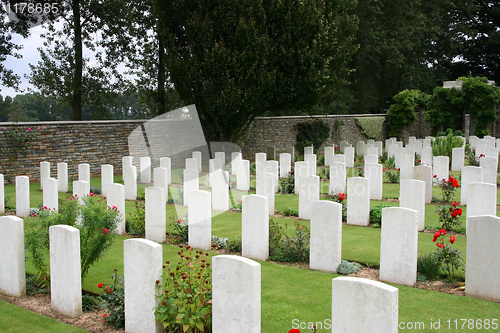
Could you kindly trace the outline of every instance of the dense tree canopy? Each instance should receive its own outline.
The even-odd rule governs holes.
[[[161,32],[165,38],[166,62],[176,89],[184,102],[196,104],[205,134],[209,140],[238,142],[243,139],[254,118],[268,110],[313,105],[332,85],[344,78],[347,62],[355,50],[352,38],[357,19],[349,14],[354,2],[350,0],[334,1],[315,0],[305,1],[294,0],[278,1],[231,0],[185,1],[156,1],[156,14],[164,28]]]

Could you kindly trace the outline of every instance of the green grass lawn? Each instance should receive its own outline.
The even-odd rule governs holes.
[[[262,332],[286,332],[297,322],[313,322],[318,326],[327,324],[331,318],[331,280],[338,275],[268,262],[260,262],[262,266]],[[464,318],[471,319],[498,319],[500,314],[500,304],[471,298],[395,285],[399,290],[399,321],[405,323],[424,323],[425,328],[417,332],[435,332],[430,326],[431,322],[441,321],[441,331],[449,332],[446,321]],[[342,259],[378,266],[380,261],[380,241],[381,229],[377,228],[342,225]],[[66,332],[77,332],[81,331],[47,318],[39,316],[0,301],[0,331],[17,332],[25,332],[37,327],[37,331]],[[88,291],[100,292],[96,285],[101,282],[111,282],[110,278],[114,268],[123,273],[123,242],[127,237],[116,236],[116,240],[110,249],[95,266],[91,268],[83,283],[83,288]],[[241,237],[241,213],[232,211],[222,213],[214,212],[212,222],[212,234],[221,237]],[[289,207],[298,209],[298,196],[278,194],[276,198],[276,210],[281,211]],[[427,253],[435,251],[436,247],[432,240],[432,233],[420,232],[418,236],[419,253]],[[286,232],[290,234],[294,233],[294,223],[298,221],[302,225],[309,226],[309,220],[293,220],[287,218],[271,217],[275,222],[286,228]],[[437,204],[427,204],[426,209],[426,226],[438,228]],[[42,194],[37,183],[30,185],[31,208],[39,206],[42,201]],[[399,194],[399,184],[384,183],[383,192],[384,198],[397,198]],[[15,208],[15,185],[5,185],[6,207]],[[164,260],[175,260],[177,256],[178,246],[162,244]],[[187,208],[167,205],[167,217],[185,215]],[[454,246],[465,253],[466,249],[466,236],[458,236]],[[382,204],[398,207],[399,202],[389,201],[371,201],[371,207]],[[233,202],[235,205],[244,193],[239,191],[233,191]],[[127,201],[126,206],[127,214],[135,211],[134,202]],[[100,178],[92,178],[90,187],[100,187]],[[27,273],[34,273],[31,261],[27,260]],[[169,197],[176,195],[178,188],[171,185]],[[440,196],[440,189],[434,186],[433,191],[435,195]],[[173,228],[167,220],[167,232],[173,232]],[[317,332],[331,332],[324,327]],[[122,178],[117,176],[114,182],[120,182]],[[459,191],[455,195],[455,200],[459,200]],[[465,225],[465,209],[462,220]],[[69,194],[60,194],[61,199]],[[145,185],[139,185],[140,192]],[[178,172],[175,179],[180,180]]]

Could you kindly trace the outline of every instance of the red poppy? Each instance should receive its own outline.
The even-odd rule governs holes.
[[[453,244],[454,243],[456,239],[455,236],[451,236],[450,239],[450,243]]]

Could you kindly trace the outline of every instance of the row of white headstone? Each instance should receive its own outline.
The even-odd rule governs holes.
[[[213,300],[213,332],[261,332],[261,275],[260,264],[249,259],[235,256],[220,255],[213,258],[212,272]],[[379,282],[351,277],[338,277],[332,281],[332,332],[363,332],[369,322],[371,332],[398,332],[398,289]],[[155,321],[154,309],[158,304],[155,286],[162,277],[163,252],[161,244],[145,239],[130,239],[124,241],[125,320],[127,332],[162,332],[162,324]],[[51,306],[63,314],[74,317],[82,313],[79,230],[70,226],[59,225],[50,227]],[[500,218],[493,216],[477,216],[472,218],[468,237],[466,279],[466,294],[472,296],[494,301],[500,301],[500,292],[496,277],[500,272],[500,252],[497,240],[500,235]],[[416,251],[417,247],[416,212],[409,209],[393,207],[384,209],[381,242],[380,277],[382,281],[405,284],[416,275]],[[17,217],[5,216],[0,219],[0,291],[18,297],[25,294],[25,273],[23,220]],[[313,219],[311,232],[324,238],[331,228],[328,222],[332,216],[340,217],[338,204],[330,202],[315,202],[316,207],[324,212]],[[335,255],[328,252],[320,251],[329,259]],[[338,233],[333,237],[342,238]],[[311,247],[311,252],[318,250]]]

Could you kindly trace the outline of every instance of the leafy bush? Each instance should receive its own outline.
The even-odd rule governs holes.
[[[144,237],[145,233],[145,203],[142,201],[136,201],[135,206],[136,210],[134,214],[130,214],[130,219],[127,219],[126,227],[128,233],[135,236]]]
[[[388,124],[390,129],[389,136],[398,136],[403,127],[411,125],[416,120],[415,111],[419,108],[424,107],[428,97],[426,94],[418,90],[412,89],[414,90],[405,90],[393,97],[395,104],[391,105],[387,113],[389,114],[389,120]]]
[[[432,140],[431,143],[434,156],[446,156],[450,157],[450,162],[452,155],[452,149],[458,147],[463,147],[463,141],[460,137],[454,136],[453,131],[448,130],[446,137],[438,137]]]
[[[428,254],[422,254],[418,256],[417,261],[417,272],[421,274],[428,280],[434,280],[439,276],[440,264],[435,254],[433,252]]]
[[[104,320],[108,325],[112,326],[117,329],[124,328],[125,326],[125,318],[124,287],[124,282],[123,277],[118,275],[118,270],[115,268],[111,277],[112,281],[112,284],[99,283],[97,288],[102,288],[103,290],[101,297],[103,301],[102,308],[107,309],[107,313],[104,318]]]
[[[443,196],[442,201],[444,203],[451,202],[456,191],[459,186],[458,182],[454,177],[450,176],[448,180],[443,179],[438,181],[436,175],[434,175],[435,182],[440,188]]]
[[[291,216],[298,217],[299,215],[298,209],[293,208],[291,207],[287,207],[282,213],[283,216]]]
[[[354,273],[360,270],[362,266],[358,263],[352,262],[342,259],[340,264],[337,269],[337,273],[339,274],[346,275]]]
[[[226,248],[227,244],[228,238],[220,237],[214,235],[214,236],[211,237],[211,242],[216,245],[216,248],[221,249]]]
[[[446,243],[444,239],[443,240],[439,239],[447,234],[446,230],[442,229],[434,234],[433,240],[436,244],[437,250],[436,258],[440,264],[442,269],[448,272],[449,279],[453,280],[455,275],[455,271],[462,269],[465,262],[462,253],[455,248],[450,246],[456,241],[456,236],[450,236],[448,240],[449,244],[444,244]]]
[[[433,92],[433,93],[429,98],[427,105],[427,110],[423,112],[425,120],[430,123],[432,129],[432,133],[436,135],[440,130],[451,129],[458,129],[462,128],[463,120],[463,109],[464,109],[461,91],[455,88],[450,88],[436,87]]]
[[[330,167],[326,166],[322,166],[319,170],[319,175],[320,179],[330,179]]]
[[[184,218],[173,216],[169,217],[170,221],[170,225],[174,228],[174,232],[175,232],[177,236],[176,238],[177,242],[182,243],[184,243],[188,241],[188,222],[187,218],[182,219]]]
[[[382,132],[383,124],[386,118],[384,117],[356,117],[355,120],[357,124],[361,129],[365,136],[370,139],[374,139],[378,138],[381,132]]]
[[[182,333],[187,332],[211,332],[212,320],[212,274],[210,264],[206,260],[209,254],[202,251],[198,251],[194,254],[192,249],[188,244],[185,248],[181,245],[179,245],[181,249],[179,253],[180,257],[178,263],[174,264],[167,261],[163,267],[163,276],[162,281],[157,281],[157,285],[158,293],[162,293],[159,297],[159,304],[155,310],[155,316],[158,321],[162,322],[164,329],[170,332]]]
[[[441,223],[441,227],[446,230],[450,230],[455,227],[460,229],[461,225],[460,217],[462,216],[462,208],[457,208],[458,202],[453,202],[452,206],[446,205],[441,205],[437,212],[439,216],[439,222]]]
[[[295,184],[294,169],[293,166],[290,172],[289,172],[287,177],[285,177],[279,178],[279,191],[280,193],[289,194],[293,194],[295,190]]]
[[[79,229],[80,233],[81,275],[83,280],[87,273],[89,268],[98,261],[111,245],[114,239],[113,231],[115,230],[118,222],[118,212],[116,207],[111,208],[106,205],[105,201],[93,195],[83,197],[84,205],[80,206],[76,197],[71,197],[63,201],[59,212],[50,211],[45,207],[40,211],[38,216],[32,216],[25,220],[25,242],[27,250],[31,255],[32,263],[36,271],[37,281],[40,286],[50,287],[48,262],[47,258],[49,254],[49,226],[64,224],[72,226]],[[77,217],[81,223],[76,224]]]
[[[304,147],[308,146],[313,145],[315,154],[318,149],[327,139],[330,133],[329,126],[323,121],[317,118],[316,120],[300,122],[295,125],[297,131],[296,140],[296,148],[299,154],[303,156]]]
[[[385,174],[387,178],[390,183],[399,183],[400,181],[400,171],[399,169],[389,168],[384,168],[383,171]]]
[[[236,237],[231,237],[233,238],[229,238],[226,243],[226,248],[229,252],[236,253],[241,253],[242,249],[242,243],[241,239]]]
[[[270,227],[269,233],[270,233],[270,248],[269,259],[280,262],[302,262],[309,263],[309,249],[310,233],[309,229],[303,226],[299,223],[295,221],[295,236],[290,236],[285,234],[282,227],[272,228]],[[272,243],[274,247],[271,247]]]
[[[82,311],[85,312],[91,312],[96,310],[99,308],[100,298],[91,294],[84,293],[83,295],[82,293]]]
[[[374,227],[381,227],[382,221],[382,209],[386,207],[391,207],[388,205],[384,204],[380,204],[370,209],[370,223],[373,224]]]

